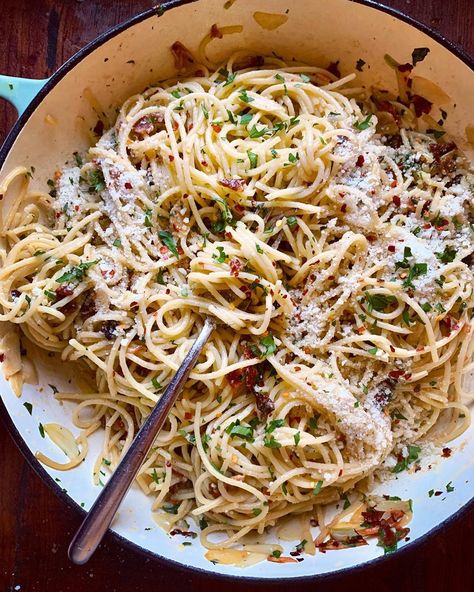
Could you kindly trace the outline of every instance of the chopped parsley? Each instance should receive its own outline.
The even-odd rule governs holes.
[[[224,250],[224,247],[220,246],[218,246],[217,248],[216,246],[217,252],[212,255],[212,258],[218,262],[219,263],[225,263],[226,259],[227,259],[227,255]]]
[[[293,439],[294,437],[295,446],[299,446],[298,445],[301,439],[301,436],[299,430],[298,432],[294,434]]]
[[[284,419],[275,419],[277,420],[272,420],[265,428],[265,432],[268,434],[272,433],[276,428],[282,427],[286,424]]]
[[[250,130],[249,137],[253,139],[261,137],[268,133],[269,133],[270,130],[268,128],[264,127],[258,130],[254,124]]]
[[[158,233],[158,235],[163,244],[164,244],[177,259],[179,259],[179,255],[176,244],[172,235],[169,231],[161,230]]]
[[[45,433],[43,424],[40,422],[38,425],[39,432],[42,438],[45,438]]]
[[[422,48],[415,48],[412,52],[412,63],[414,67],[418,62],[422,62],[430,51],[430,49],[425,47],[420,47]]]
[[[239,98],[242,102],[247,103],[247,104],[254,101],[254,98],[248,96],[247,92],[244,88],[244,90],[240,91]]]
[[[163,389],[163,387],[159,381],[158,381],[156,377],[153,377],[151,381],[152,384],[154,388],[158,391]]]
[[[438,252],[435,253],[437,258],[442,262],[444,263],[448,263],[453,262],[455,258],[457,253],[456,249],[453,248],[447,245],[445,249],[442,253]]]
[[[416,461],[419,457],[419,453],[421,452],[421,448],[415,445],[408,445],[408,455],[398,462],[391,470],[392,473],[398,473],[408,469],[411,464]]]
[[[360,131],[366,130],[366,129],[370,127],[371,117],[372,119],[372,114],[370,114],[361,122],[357,122],[355,125],[356,128]]]
[[[27,402],[26,401],[23,405],[30,415],[32,415],[32,411],[33,407],[31,403]]]
[[[224,431],[232,437],[230,438],[236,437],[240,437],[248,441],[253,442],[254,440],[253,436],[254,430],[251,425],[245,425],[240,422],[240,420],[235,420],[237,421],[231,423]]]
[[[280,448],[281,444],[275,439],[273,435],[269,436],[270,435],[265,435],[264,440],[264,446],[270,448]]]
[[[355,66],[357,70],[361,72],[363,71],[363,66],[367,63],[362,59],[358,59]]]
[[[250,150],[248,150],[247,153],[249,160],[250,164],[250,168],[256,168],[258,163],[258,156]]]
[[[367,309],[369,313],[374,310],[379,312],[383,312],[389,305],[397,302],[397,298],[391,295],[382,294],[378,293],[374,294],[366,292],[365,295],[365,299],[367,303]]]
[[[320,479],[316,484],[313,490],[313,495],[315,495],[315,496],[319,494],[321,490],[323,483],[322,479],[321,481]]]
[[[56,280],[57,283],[64,283],[72,281],[81,281],[84,277],[88,269],[89,269],[100,261],[100,259],[96,259],[96,260],[88,262],[82,262],[77,266],[72,267],[71,269],[63,274],[58,278]]]
[[[98,169],[92,169],[89,173],[88,181],[89,183],[89,192],[98,192],[103,191],[106,187],[104,176],[102,170]]]
[[[178,512],[180,505],[181,504],[166,504],[162,506],[162,509],[167,513],[176,515]]]
[[[243,125],[247,125],[251,120],[253,116],[251,113],[247,113],[240,116],[240,124]]]

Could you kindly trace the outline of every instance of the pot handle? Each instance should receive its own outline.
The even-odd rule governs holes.
[[[0,75],[0,96],[13,104],[17,111],[19,116],[21,116],[25,109],[49,79],[30,79],[4,75]]]

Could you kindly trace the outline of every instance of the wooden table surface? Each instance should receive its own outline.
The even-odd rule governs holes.
[[[172,586],[176,592],[195,590],[216,591],[224,585],[208,577],[196,576],[166,566],[123,548],[109,536],[87,566],[77,568],[68,562],[66,554],[68,544],[80,521],[79,515],[63,503],[43,484],[23,458],[2,424],[0,425],[0,591],[53,592],[132,592],[145,589],[154,590]],[[147,0],[1,0],[0,5],[1,73],[39,78],[48,76],[68,58],[100,33],[155,3]],[[358,573],[325,583],[323,591],[374,589],[378,592],[417,590],[435,592],[449,590],[456,592],[474,590],[474,566],[471,541],[474,531],[474,510],[461,520],[457,520],[414,551]],[[385,0],[385,4],[400,9],[436,29],[474,55],[474,0]],[[2,141],[15,119],[14,109],[0,101],[0,138]],[[314,586],[303,586],[298,584],[299,588],[314,590]],[[244,586],[225,584],[237,590]],[[245,584],[246,591],[257,587]]]

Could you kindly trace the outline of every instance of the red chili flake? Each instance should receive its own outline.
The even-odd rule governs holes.
[[[100,120],[98,120],[93,130],[96,135],[100,136],[103,134],[104,128],[104,123]]]
[[[205,161],[201,161],[201,165],[204,167],[207,167],[208,165],[209,164]]]
[[[342,204],[341,208],[341,212],[344,213],[347,211],[347,204]]]
[[[3,200],[4,194],[0,194],[0,200]]]
[[[234,208],[235,209],[237,213],[242,214],[245,210],[245,208],[239,204],[236,204]]]
[[[445,458],[449,458],[451,456],[452,450],[448,447],[446,447],[442,449],[442,456]]]
[[[318,521],[316,519],[312,518],[310,520],[310,525],[313,527],[317,527],[318,525]]]
[[[173,155],[169,155],[169,161],[172,162],[174,161],[174,157]]]
[[[59,218],[61,214],[60,212],[56,212],[56,218]]]
[[[170,468],[172,465],[171,461],[167,460],[165,463],[165,466],[168,468]]]
[[[431,228],[431,223],[426,223],[423,225],[423,229],[427,229]]]
[[[177,70],[181,70],[194,63],[194,59],[191,52],[181,43],[177,40],[170,48],[174,58],[175,66]]]
[[[403,377],[404,371],[402,370],[397,370],[393,371],[390,371],[389,373],[389,377],[394,380],[398,380],[402,375]]]
[[[211,39],[213,38],[217,38],[221,39],[223,38],[223,34],[216,24],[214,24],[211,26],[210,35]]]
[[[361,335],[362,334],[366,331],[366,328],[363,326],[361,326],[356,329],[357,334]]]
[[[197,533],[190,531],[184,531],[180,529],[176,528],[169,532],[170,536],[180,535],[186,537],[196,538],[197,534]]]
[[[443,492],[438,490],[439,491],[435,491],[434,494],[434,496],[438,496],[442,495]]]
[[[222,126],[218,124],[212,124],[211,126],[215,133],[217,134],[221,132],[222,128]]]
[[[172,129],[175,131],[177,131],[179,127],[179,125],[175,120],[172,124]]]
[[[74,208],[74,209],[77,213],[80,209],[80,206],[79,205],[75,205]]]
[[[74,290],[70,287],[66,285],[58,287],[55,291],[56,295],[56,297],[59,299],[67,297],[73,294]]]
[[[392,201],[393,202],[395,206],[400,207],[401,203],[401,200],[399,196],[393,196]]]
[[[160,254],[165,255],[169,252],[168,248],[165,246],[161,246],[159,249]]]
[[[260,393],[256,393],[255,396],[257,409],[259,410],[262,415],[267,415],[271,414],[274,410],[275,406],[272,400],[267,395]]]
[[[433,103],[429,101],[420,95],[414,94],[412,97],[412,101],[415,111],[416,117],[420,117],[424,114],[429,114],[431,110]]]
[[[230,232],[226,232],[225,234],[225,238],[227,238],[229,240],[233,239],[232,238],[232,234]]]
[[[396,251],[396,247],[393,245],[389,245],[388,247],[388,251],[392,253],[394,253]]]
[[[365,161],[364,157],[363,155],[359,155],[356,161],[356,166],[358,167],[362,167]]]
[[[134,132],[138,135],[142,136],[145,134],[149,134],[153,132],[154,127],[152,122],[150,118],[146,116],[144,116],[137,121],[132,128]]]
[[[401,72],[411,72],[413,69],[413,65],[409,63],[404,63],[406,64],[401,64],[398,66],[398,70]]]
[[[238,277],[241,270],[243,266],[241,262],[238,258],[232,258],[229,263],[230,271],[231,276]]]
[[[0,363],[3,363],[5,359],[5,355],[4,353],[0,353]]]
[[[243,284],[240,288],[240,289],[245,295],[247,299],[250,299],[251,297],[252,292],[250,288],[248,286],[244,285]]]
[[[341,73],[338,67],[339,63],[340,63],[339,60],[335,62],[331,62],[327,68],[328,71],[332,74],[338,78],[341,78]]]
[[[184,417],[187,420],[191,420],[193,418],[193,414],[190,412],[185,412]]]
[[[228,179],[224,178],[224,179],[219,180],[219,184],[225,187],[229,188],[234,191],[240,191],[244,188],[245,184],[245,180],[241,178],[232,179]]]
[[[124,185],[125,188],[128,189],[132,189],[133,186],[132,185],[130,182],[125,182]]]
[[[335,276],[333,275],[331,275],[327,278],[329,281],[333,281],[335,278]]]
[[[179,245],[178,244],[177,249],[179,255],[183,255],[184,253],[184,251],[181,245]]]
[[[375,103],[378,111],[381,111],[390,113],[397,124],[400,124],[401,119],[400,114],[396,107],[389,101],[383,100],[377,100],[376,98]]]
[[[365,523],[372,525],[380,525],[384,512],[375,510],[372,509],[365,512],[362,512],[362,516],[364,520]]]
[[[395,179],[391,182],[390,187],[393,188],[397,187],[398,184],[396,179]]]
[[[431,205],[432,201],[433,200],[427,200],[423,205],[421,211],[421,215],[424,215],[429,209]]]
[[[405,373],[404,378],[407,382],[408,381],[411,379],[412,375],[412,373]]]

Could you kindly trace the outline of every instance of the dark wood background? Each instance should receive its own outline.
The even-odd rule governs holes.
[[[89,564],[83,567],[72,566],[66,558],[67,546],[80,521],[80,516],[57,498],[41,481],[22,457],[4,427],[0,425],[0,591],[48,592],[132,592],[145,589],[152,590],[172,587],[176,592],[199,590],[214,591],[226,586],[244,590],[244,586],[216,581],[210,577],[194,576],[145,558],[140,554],[124,549],[111,538],[107,538]],[[145,0],[0,0],[0,73],[39,78],[48,76],[68,58],[102,31],[157,3]],[[451,525],[414,550],[356,574],[321,584],[324,591],[372,589],[382,592],[402,591],[433,592],[448,590],[459,592],[474,590],[474,562],[472,558],[472,539],[474,532],[474,510]],[[399,9],[436,29],[474,55],[474,0],[384,0],[385,4]],[[14,109],[0,100],[0,138],[2,141],[15,120]],[[314,589],[314,585],[297,585],[301,589]],[[258,586],[245,583],[246,590],[253,590]]]

